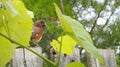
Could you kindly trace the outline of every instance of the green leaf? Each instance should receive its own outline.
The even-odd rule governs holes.
[[[1,30],[3,25],[2,22],[2,13],[3,13],[1,9],[0,10],[0,32]]]
[[[29,46],[29,42],[31,34],[32,28],[32,24],[33,24],[32,20],[29,15],[28,16],[27,10],[22,2],[23,1],[17,0],[12,0],[12,2],[10,3],[8,2],[6,3],[7,7],[6,5],[6,10],[4,11],[4,15],[5,19],[4,17],[4,23],[6,28],[3,30],[2,29],[2,33],[7,35],[12,39],[13,39],[18,42],[25,45],[25,46]],[[13,6],[14,4],[14,8]],[[15,10],[17,11],[14,11]]]
[[[76,41],[73,39],[68,35],[63,35],[65,36],[61,36],[58,38],[58,42],[57,40],[54,40],[50,43],[53,48],[57,51],[59,51],[60,47],[60,44],[62,38],[62,45],[61,52],[67,54],[73,54],[74,50],[74,48],[76,45]]]
[[[19,0],[15,1],[17,0],[12,0],[12,3],[11,0],[2,0],[4,1],[0,1],[2,2],[2,6],[4,6],[4,8],[0,8],[0,33],[2,33],[12,39],[14,39],[14,40],[19,42],[20,43],[25,44],[25,46],[28,46],[29,45],[29,41],[31,34],[32,25],[32,21],[28,14],[27,15],[27,10],[24,6],[22,2]],[[1,36],[0,37],[0,67],[5,67],[5,64],[10,61],[11,58],[14,54],[15,46],[8,41],[8,40]]]
[[[11,41],[9,41],[3,37],[1,35],[0,37],[0,41],[1,39],[0,44],[0,67],[4,67],[5,65],[5,64],[9,62],[14,53],[15,47],[9,42]]]
[[[82,63],[78,62],[73,62],[71,63],[66,65],[66,67],[84,67],[86,66]]]
[[[94,48],[93,41],[92,42],[91,38],[88,32],[84,29],[82,24],[81,24],[77,21],[68,16],[62,14],[60,10],[56,4],[55,5],[55,9],[58,17],[62,25],[64,31],[74,39],[78,42],[78,44],[82,47],[88,52],[97,58],[98,58],[98,60],[102,63],[103,63],[103,59],[102,59],[100,54],[96,48],[95,46]]]

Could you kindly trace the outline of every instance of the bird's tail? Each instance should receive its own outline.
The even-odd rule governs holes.
[[[37,43],[34,42],[30,40],[29,42],[30,46],[30,47],[34,47],[37,46]]]

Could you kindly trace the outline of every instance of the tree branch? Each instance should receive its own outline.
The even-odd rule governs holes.
[[[98,19],[100,15],[101,10],[98,14],[97,18],[96,19],[93,24],[93,26],[90,31],[90,34],[92,34],[92,32],[96,25]]]
[[[101,8],[101,9],[98,13],[98,15],[96,19],[93,24],[93,26],[90,31],[89,33],[92,34],[92,32],[95,27],[97,23],[97,21],[100,16],[101,11],[103,10],[107,2],[107,0],[106,0],[103,6],[103,8]]]
[[[101,29],[103,29],[109,22],[109,20],[114,13],[114,12],[113,10],[106,22]]]

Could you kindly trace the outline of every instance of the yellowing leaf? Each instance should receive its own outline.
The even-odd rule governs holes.
[[[3,26],[2,21],[2,15],[3,11],[0,9],[0,32]]]
[[[98,58],[101,63],[103,63],[103,61],[100,54],[96,48],[95,46],[94,48],[93,42],[88,32],[84,29],[82,24],[81,24],[77,21],[74,19],[73,19],[70,17],[62,14],[60,10],[56,4],[55,5],[55,9],[58,17],[62,25],[64,31],[69,35],[75,40],[76,40],[78,44],[91,54],[95,56],[97,58]]]
[[[11,41],[9,41],[3,37],[1,35],[0,38],[0,67],[5,67],[5,64],[9,62],[10,61],[12,56],[13,56],[15,48],[13,46],[10,42]]]
[[[27,12],[30,17],[33,18],[34,18],[34,13],[33,12],[28,10]]]
[[[73,62],[71,63],[66,65],[66,67],[85,67],[85,65],[83,63],[79,62]]]
[[[9,35],[7,36],[12,38],[10,39],[13,39],[18,42],[25,45],[25,46],[29,46],[29,42],[31,34],[32,28],[32,24],[33,24],[32,20],[29,15],[28,16],[27,10],[22,2],[23,1],[17,0],[12,0],[12,3],[7,2],[6,4],[8,4],[5,11],[4,12],[4,23],[6,28],[7,29],[3,28],[5,29],[2,29],[2,33],[6,35]],[[13,10],[15,10],[16,8],[16,11],[12,14],[10,13],[13,12]],[[12,10],[12,6],[9,4],[13,4],[14,6]]]
[[[67,54],[73,54],[75,46],[76,46],[76,41],[73,39],[68,35],[64,35],[64,36],[59,37],[57,42],[57,40],[54,40],[50,43],[53,48],[57,51],[59,51],[60,47],[60,44],[62,38],[62,45],[61,52]],[[59,42],[58,43],[58,41],[59,41]]]
[[[31,34],[32,25],[32,21],[28,14],[27,13],[27,9],[25,8],[23,3],[21,3],[23,2],[19,0],[15,0],[11,2],[11,0],[3,0],[1,1],[2,3],[2,7],[4,4],[4,9],[3,7],[1,8],[0,9],[0,33],[1,33],[18,42],[25,45],[25,46],[29,46],[29,41]],[[12,56],[13,55],[14,55],[15,46],[8,41],[8,40],[1,36],[0,37],[0,67],[5,67],[5,64],[10,61],[10,60]]]

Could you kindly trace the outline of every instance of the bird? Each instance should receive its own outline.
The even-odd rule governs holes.
[[[31,47],[40,46],[38,44],[41,39],[42,39],[44,32],[44,28],[46,25],[45,21],[43,20],[39,20],[35,21],[35,23],[33,25],[32,30],[32,34],[30,40],[30,45]]]

